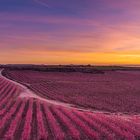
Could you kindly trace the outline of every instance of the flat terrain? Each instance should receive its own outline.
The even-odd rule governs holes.
[[[8,71],[6,72],[6,76],[11,79],[15,80],[26,85],[29,88],[35,92],[35,93],[44,98],[61,101],[61,102],[65,102],[85,108],[91,108],[91,109],[111,112],[134,113],[132,114],[139,113],[140,113],[140,86],[139,88],[140,82],[140,71],[107,71],[103,74],[92,74],[73,72],[74,73],[52,72],[44,72],[30,71],[32,70],[26,71],[18,71],[14,70],[12,71]]]
[[[94,74],[72,73],[60,73],[29,71],[13,71],[10,70],[1,72],[12,81],[0,75],[0,139],[5,140],[140,140],[140,126],[139,103],[139,86],[139,72],[126,72],[122,71],[114,72],[107,72],[104,74]],[[13,80],[22,83],[13,82]],[[109,112],[107,114],[103,111]],[[85,108],[82,110],[79,108]],[[127,115],[123,114],[127,112]]]

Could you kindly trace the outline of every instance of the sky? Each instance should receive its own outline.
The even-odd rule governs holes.
[[[140,0],[0,0],[0,63],[3,64],[69,64],[80,64],[113,65],[140,65]]]

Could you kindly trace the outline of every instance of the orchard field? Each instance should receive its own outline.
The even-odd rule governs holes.
[[[135,114],[136,113],[140,113],[140,86],[139,88],[140,82],[140,71],[107,71],[103,74],[88,74],[75,72],[71,73],[55,72],[41,72],[33,71],[29,70],[31,71],[6,71],[6,75],[7,77],[23,84],[29,88],[33,91],[38,95],[44,98],[55,100],[72,104],[80,107],[85,108],[110,112],[116,112],[131,113]]]
[[[5,76],[0,75],[0,140],[64,140],[134,140],[139,140],[140,138],[140,98],[140,71],[109,71],[104,74],[63,73],[53,72],[22,71],[12,70],[5,70],[1,73]],[[34,96],[30,96],[31,92]],[[24,94],[27,96],[20,96]]]

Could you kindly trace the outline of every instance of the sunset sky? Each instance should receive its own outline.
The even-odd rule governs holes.
[[[36,64],[85,64],[112,65],[127,64],[140,65],[140,0],[0,0],[0,63],[4,64],[9,63],[22,63],[27,64],[31,63]]]

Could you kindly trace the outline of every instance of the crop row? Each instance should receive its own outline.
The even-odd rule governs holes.
[[[127,120],[120,117],[115,116],[89,112],[85,112],[79,111],[75,109],[71,109],[56,105],[50,104],[44,101],[39,100],[34,98],[19,98],[18,96],[22,90],[18,87],[8,81],[1,78],[0,79],[0,133],[0,139],[9,140],[21,139],[22,140],[79,140],[83,140],[85,139],[90,140],[94,140],[94,139],[98,140],[105,139],[110,140],[117,139],[131,140],[140,139],[140,125],[133,120],[131,122],[131,119]]]
[[[15,70],[11,71],[5,71],[4,73],[8,78],[13,79],[26,85],[37,94],[42,97],[69,103],[82,107],[87,108],[91,108],[97,110],[101,110],[112,112],[140,113],[140,93],[139,95],[140,89],[139,90],[140,79],[139,74],[136,73],[135,75],[130,73],[109,72],[104,74],[99,75],[101,74],[96,75],[96,74],[62,73],[41,72],[33,71],[18,71]]]

